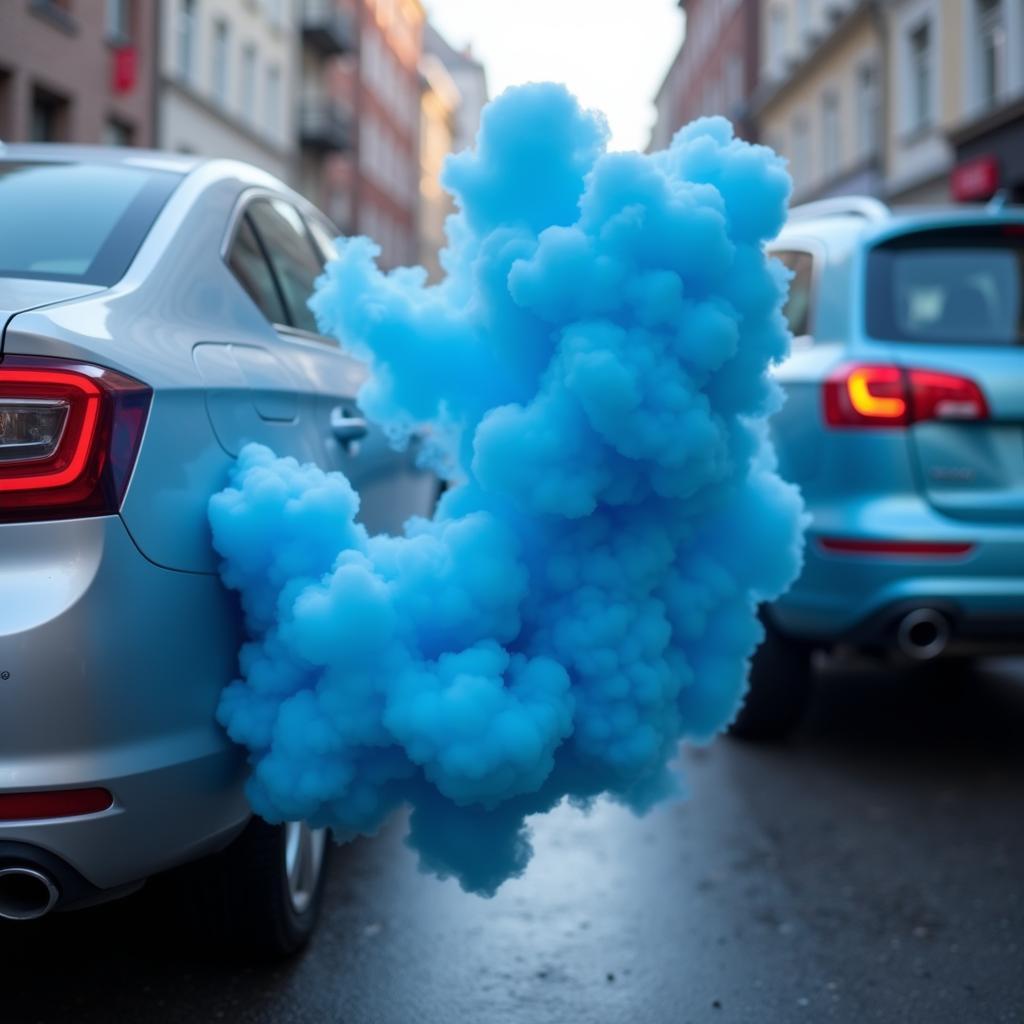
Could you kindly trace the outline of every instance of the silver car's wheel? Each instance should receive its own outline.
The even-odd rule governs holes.
[[[285,862],[288,892],[292,907],[297,914],[305,913],[317,892],[324,861],[324,852],[327,840],[327,829],[311,829],[305,822],[288,822],[285,826]]]
[[[314,932],[322,905],[332,849],[326,829],[313,829],[303,823],[272,825],[255,816],[227,849],[183,870],[178,877],[182,908],[194,927],[193,938],[208,949],[233,957],[240,955],[261,959],[287,957],[299,951],[307,943]]]

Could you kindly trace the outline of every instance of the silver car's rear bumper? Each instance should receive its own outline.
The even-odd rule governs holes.
[[[64,522],[0,525],[0,793],[99,786],[113,793],[114,805],[101,813],[72,818],[0,822],[0,843],[27,843],[55,854],[100,890],[120,887],[223,846],[246,821],[249,813],[242,792],[245,763],[214,722],[218,693],[233,674],[240,632],[233,604],[215,576],[164,570],[142,556],[117,516]]]

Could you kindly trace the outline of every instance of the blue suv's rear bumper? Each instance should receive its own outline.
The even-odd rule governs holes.
[[[817,510],[808,536],[805,569],[793,589],[772,607],[772,619],[786,634],[819,643],[884,641],[897,618],[918,607],[941,610],[952,623],[954,640],[961,637],[1003,648],[1008,643],[1024,649],[1024,525],[976,524],[954,521],[934,511],[925,502],[892,497],[872,503]],[[952,555],[900,555],[876,553],[848,553],[826,550],[822,542],[826,539],[882,542],[907,540],[972,546],[967,553]]]

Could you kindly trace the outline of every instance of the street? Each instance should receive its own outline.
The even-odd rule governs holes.
[[[526,874],[486,902],[418,873],[398,820],[375,839],[336,851],[325,920],[309,953],[286,968],[264,969],[217,964],[195,954],[153,917],[167,912],[150,892],[113,906],[3,930],[3,1022],[18,1022],[379,1022],[383,1024],[631,1022],[928,1022],[1024,1022],[1024,663],[990,662],[965,678],[875,670],[827,672],[809,722],[789,746],[753,747],[726,740],[682,756],[691,798],[638,819],[603,803],[588,816],[566,808],[535,825],[536,855]]]

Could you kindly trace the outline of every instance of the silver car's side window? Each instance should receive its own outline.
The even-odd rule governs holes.
[[[811,321],[813,298],[814,263],[812,255],[807,251],[795,250],[776,250],[771,254],[780,260],[794,274],[790,284],[789,295],[783,311],[794,337],[808,337],[811,333]]]
[[[285,322],[294,328],[316,334],[318,327],[308,304],[322,270],[322,263],[299,213],[292,205],[282,199],[255,199],[250,205],[246,214],[263,246],[277,282],[288,318]]]
[[[286,324],[288,320],[279,287],[247,214],[240,219],[227,258],[228,266],[267,319],[276,324]]]

